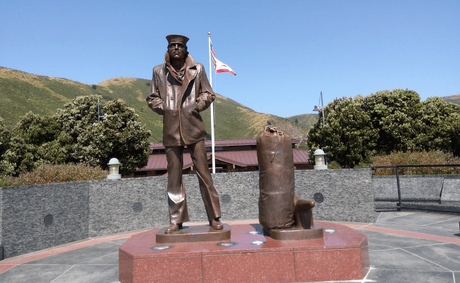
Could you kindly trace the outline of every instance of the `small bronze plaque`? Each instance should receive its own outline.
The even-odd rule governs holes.
[[[143,206],[141,202],[136,202],[135,204],[134,202],[132,209],[133,207],[133,211],[137,213],[142,212],[143,208]]]
[[[322,203],[324,200],[324,196],[320,193],[315,193],[314,198],[315,202],[318,203]]]
[[[45,226],[47,227],[52,225],[54,220],[53,219],[53,215],[49,214],[45,216],[44,221]]]

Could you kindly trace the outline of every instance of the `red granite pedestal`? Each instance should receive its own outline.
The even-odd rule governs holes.
[[[121,283],[143,282],[298,282],[345,280],[362,279],[369,270],[369,261],[367,237],[359,232],[345,226],[328,222],[314,221],[324,229],[324,237],[319,239],[279,241],[261,234],[262,227],[258,224],[231,225],[231,240],[164,244],[156,243],[156,234],[160,229],[155,229],[138,234],[127,240],[119,249],[119,279]]]

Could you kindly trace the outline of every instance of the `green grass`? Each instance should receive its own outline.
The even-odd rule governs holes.
[[[297,122],[296,124],[302,128],[308,131],[314,124],[317,120],[318,118],[318,114],[303,114],[299,115],[293,116],[286,118],[294,122],[297,120]]]
[[[101,95],[104,100],[120,99],[126,102],[129,107],[133,108],[152,135],[149,141],[153,142],[162,141],[162,116],[155,113],[148,107],[145,100],[150,90],[150,80],[130,78],[115,78],[104,81],[94,86],[70,80],[36,75],[6,68],[0,67],[0,116],[4,119],[5,125],[8,129],[12,129],[22,116],[30,111],[41,116],[54,114],[58,108],[63,108],[64,104],[78,96],[97,94]],[[215,111],[215,135],[216,139],[254,138],[260,135],[268,121],[272,121],[274,125],[294,138],[302,139],[306,136],[307,132],[317,117],[316,115],[308,114],[291,117],[287,119],[268,114],[258,113],[231,99],[219,95],[214,103]],[[201,113],[208,133],[210,135],[210,109]],[[293,123],[297,116],[299,123]]]

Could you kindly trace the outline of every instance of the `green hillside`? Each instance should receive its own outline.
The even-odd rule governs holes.
[[[6,126],[11,129],[23,115],[30,111],[41,116],[48,115],[53,115],[58,108],[62,108],[64,104],[77,96],[97,94],[101,95],[104,100],[120,99],[126,102],[129,107],[133,108],[147,128],[152,131],[151,142],[162,141],[162,116],[156,114],[148,108],[145,99],[150,89],[150,81],[145,79],[125,78],[115,78],[104,81],[96,85],[89,85],[70,80],[30,74],[20,71],[0,67],[0,115],[5,121]],[[309,127],[302,117],[298,119],[299,123],[295,123],[294,120],[256,112],[226,97],[218,95],[215,102],[215,139],[226,139],[253,138],[258,136],[268,122],[288,134],[293,138],[305,140]],[[210,134],[210,109],[201,113],[208,132]]]
[[[318,114],[300,114],[302,115],[298,115],[289,117],[286,118],[294,122],[303,129],[308,131],[314,124],[317,120],[318,118]]]
[[[33,75],[19,71],[9,69],[0,67],[0,115],[5,121],[6,127],[11,128],[16,124],[20,117],[30,111],[41,116],[54,114],[57,108],[61,107],[67,102],[79,95],[96,94],[96,90],[92,89],[91,85],[82,84],[74,81],[50,77]]]
[[[445,97],[441,97],[444,101],[454,103],[460,105],[460,94],[456,94],[458,95],[447,96]]]

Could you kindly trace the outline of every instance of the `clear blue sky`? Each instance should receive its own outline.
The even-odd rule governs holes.
[[[167,44],[165,36],[174,32],[189,36],[189,52],[208,69],[208,32],[210,32],[217,58],[230,66],[237,74],[222,73],[213,76],[215,91],[260,112],[285,117],[312,112],[322,90],[325,104],[337,97],[353,97],[360,94],[365,96],[378,91],[398,88],[415,90],[423,98],[460,94],[460,0],[396,0],[374,1],[367,0],[267,1],[104,1],[93,0],[65,1],[0,0],[0,66],[16,69],[35,74],[65,78],[89,84],[95,84],[114,77],[130,77],[150,79],[153,67],[163,62]]]

